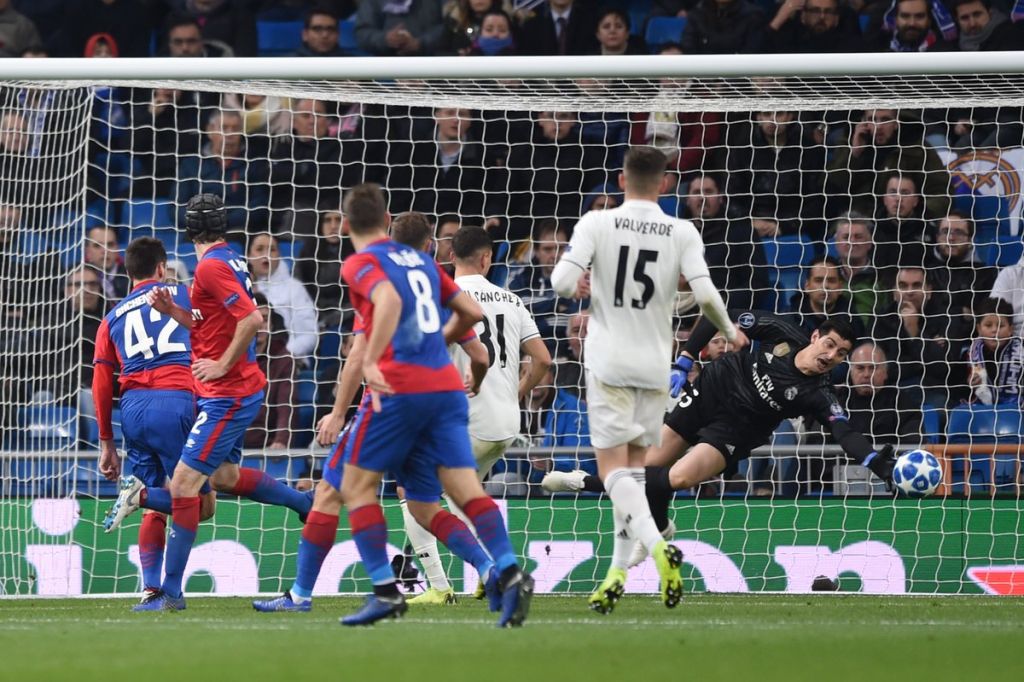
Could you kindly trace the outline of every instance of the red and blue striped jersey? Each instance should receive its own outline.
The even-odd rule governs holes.
[[[195,270],[191,292],[193,314],[195,321],[192,331],[193,354],[195,359],[219,360],[227,350],[234,336],[238,321],[257,310],[246,261],[224,242],[213,246],[206,252]],[[202,397],[246,397],[263,389],[267,379],[256,363],[255,344],[254,339],[246,352],[223,377],[209,382],[196,381],[196,393]]]
[[[191,310],[189,295],[184,285],[162,285],[154,280],[140,282],[103,320],[97,332],[94,363],[105,363],[115,368],[121,367],[119,382],[123,391],[139,388],[159,390],[193,390],[193,379],[190,367],[192,350],[189,331],[171,318],[156,311],[147,302],[147,296],[155,287],[164,286],[170,290],[175,303],[186,310]]]
[[[379,361],[381,371],[396,393],[420,393],[464,390],[463,382],[450,359],[444,339],[442,309],[460,290],[451,278],[430,257],[407,246],[385,239],[373,243],[344,261],[342,275],[350,290],[358,324],[369,339],[372,335],[374,306],[371,300],[373,289],[383,281],[389,281],[402,300],[400,320],[392,340]]]

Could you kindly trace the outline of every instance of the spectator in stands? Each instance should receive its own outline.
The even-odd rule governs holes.
[[[815,144],[798,120],[795,112],[781,111],[755,112],[752,123],[732,125],[729,130],[726,161],[727,181],[725,192],[729,197],[729,216],[750,218],[753,229],[760,237],[774,237],[780,234],[803,234],[819,240],[825,233],[824,214],[825,153],[822,146]]]
[[[875,198],[884,194],[886,184],[892,172],[923,175],[923,183],[920,189],[924,199],[926,216],[944,216],[949,209],[950,179],[946,167],[935,151],[924,142],[924,131],[920,123],[900,120],[898,111],[893,109],[876,109],[865,111],[847,138],[840,140],[834,150],[832,160],[829,164],[829,185],[834,196],[849,198],[850,208],[865,215],[874,215]]]
[[[785,0],[779,4],[776,14],[767,27],[766,49],[775,53],[851,53],[864,51],[857,14],[837,0]]]
[[[958,44],[960,51],[988,51],[1019,50],[1024,49],[1024,31],[1019,23],[1013,23],[1001,8],[993,6],[991,0],[952,0],[950,8],[959,28]]]
[[[290,100],[287,98],[249,93],[244,94],[225,94],[223,100],[224,108],[238,110],[243,115],[243,131],[250,145],[258,144],[258,155],[267,155],[265,148],[269,145],[269,139],[289,134],[292,124],[292,114],[290,110]],[[253,149],[253,154],[257,155],[257,150]]]
[[[699,174],[688,182],[684,216],[692,221],[700,232],[705,245],[705,258],[710,270],[712,279],[730,308],[751,308],[755,306],[759,293],[767,291],[768,286],[765,255],[761,242],[753,237],[749,220],[740,218],[730,219],[726,217],[727,209],[726,198],[721,191],[718,179],[711,174]]]
[[[346,52],[339,45],[339,17],[333,8],[323,4],[315,6],[306,12],[303,20],[302,43],[295,53],[296,56],[319,57],[346,56]]]
[[[865,326],[870,326],[872,319],[887,298],[884,292],[879,291],[878,274],[873,262],[875,246],[873,235],[874,224],[871,220],[856,213],[851,213],[839,218],[833,222],[832,231],[841,276],[850,295],[853,313],[859,317]]]
[[[114,37],[121,57],[150,57],[151,33],[153,26],[148,8],[136,0],[79,0],[79,2],[69,3],[65,7],[62,26],[52,37],[47,47],[58,56],[76,57],[82,55],[88,38],[98,33],[107,33]]]
[[[585,196],[581,208],[581,215],[593,210],[608,210],[621,205],[623,198],[622,190],[614,184],[610,183],[602,183],[594,187]]]
[[[224,56],[252,57],[257,55],[257,38],[256,15],[249,3],[226,0],[175,0],[177,10],[201,23],[204,42],[208,44],[213,43],[225,46],[230,53]]]
[[[524,21],[521,33],[523,38],[520,53],[528,55],[584,55],[597,53],[598,45],[596,35],[596,18],[589,3],[572,0],[548,0],[538,7],[534,15]]]
[[[198,156],[201,147],[200,124],[201,111],[196,93],[162,88],[157,88],[150,91],[142,91],[140,99],[131,109],[130,138],[134,161],[138,166],[132,194],[136,198],[172,198],[176,197],[179,168],[185,158]]]
[[[348,303],[347,294],[341,279],[341,262],[355,251],[347,235],[347,229],[340,211],[336,209],[321,210],[317,237],[304,241],[300,255],[296,263],[296,276],[304,285],[309,296],[315,302],[320,328],[336,328],[341,324],[342,310],[351,307]]]
[[[947,51],[955,49],[955,45],[949,42],[956,34],[956,27],[947,9],[942,3],[928,0],[894,0],[893,6],[884,18],[882,29],[874,40],[876,51],[906,52]]]
[[[924,386],[929,402],[945,405],[952,399],[947,387],[961,383],[953,364],[961,355],[966,333],[959,321],[949,315],[948,297],[942,292],[936,291],[930,282],[925,268],[918,266],[900,267],[896,274],[893,303],[877,317],[871,335],[884,349],[887,357],[896,363],[896,379],[901,385],[912,382]]]
[[[1011,305],[1013,313],[1015,334],[1024,336],[1024,258],[1022,261],[1000,270],[991,291],[991,297],[1004,300]]]
[[[582,310],[569,318],[567,327],[566,352],[557,357],[553,366],[554,378],[554,384],[558,389],[567,391],[581,400],[586,401],[586,391],[584,377],[584,341],[587,335],[590,311]]]
[[[523,302],[535,319],[540,333],[553,357],[557,355],[556,341],[566,337],[565,331],[568,317],[580,310],[580,304],[577,300],[560,298],[554,291],[551,285],[550,276],[569,239],[567,231],[551,218],[540,221],[534,235],[531,262],[510,283],[508,288],[522,298]]]
[[[552,370],[549,368],[543,379],[528,395],[521,411],[522,432],[543,448],[557,447],[590,446],[589,425],[586,404],[568,391],[555,388]],[[541,471],[558,470],[570,471],[580,467],[575,455],[557,454],[550,458],[544,457],[530,460],[533,467]]]
[[[228,43],[212,40],[205,40],[202,28],[195,18],[179,14],[174,14],[169,17],[165,23],[166,39],[166,54],[171,57],[195,58],[208,57],[230,57],[235,55]]]
[[[40,35],[35,25],[30,19],[13,8],[11,0],[0,0],[0,58],[20,57],[25,49],[40,43]]]
[[[503,16],[506,25],[504,33],[510,37],[513,32],[513,22],[511,18],[511,4],[506,0],[448,0],[443,9],[445,29],[438,47],[438,55],[463,55],[470,54],[482,35],[485,20],[492,12],[497,19]],[[483,54],[496,54],[485,50]]]
[[[292,134],[278,137],[271,150],[271,185],[274,229],[279,235],[310,236],[315,234],[318,216],[317,207],[321,205],[340,206],[342,189],[359,183],[362,178],[361,162],[330,132],[335,120],[329,111],[326,103],[320,100],[300,99],[292,103]]]
[[[51,389],[54,395],[60,397],[77,396],[80,387],[91,386],[96,334],[102,320],[108,309],[104,300],[101,274],[91,266],[83,264],[73,267],[64,277],[64,301],[52,322],[59,320],[59,325],[41,330],[40,347],[55,351],[55,365],[47,365],[45,372],[48,379],[54,382]],[[55,368],[56,376],[51,375]]]
[[[250,241],[247,253],[247,259],[253,278],[253,288],[265,296],[276,312],[283,318],[289,337],[287,344],[288,351],[301,363],[316,350],[318,338],[317,313],[313,302],[302,283],[291,274],[288,265],[281,260],[278,239],[267,233],[255,235]]]
[[[850,297],[845,293],[841,276],[839,262],[828,256],[822,256],[815,259],[805,268],[806,276],[802,290],[795,293],[790,300],[790,316],[793,322],[803,328],[809,334],[829,318],[838,317],[849,318],[858,337],[864,336],[864,327],[859,317],[854,314]]]
[[[452,239],[461,227],[461,219],[456,214],[447,214],[438,218],[434,231],[434,253],[435,259],[449,275],[454,276],[454,257],[452,251]]]
[[[687,14],[688,20],[682,35],[681,44],[684,54],[713,54],[756,53],[762,50],[766,20],[762,7],[747,0],[702,0]]]
[[[125,268],[116,230],[110,227],[99,226],[90,229],[86,236],[84,250],[84,262],[95,269],[96,273],[100,275],[103,294],[106,301],[111,304],[115,303],[127,295],[130,284],[129,278]]]
[[[598,46],[593,54],[608,55],[618,55],[629,54],[633,55],[648,54],[647,48],[640,36],[631,34],[631,23],[629,15],[626,11],[616,7],[609,7],[598,12],[597,23],[596,35]]]
[[[656,147],[666,154],[669,160],[669,168],[674,170],[680,175],[680,182],[687,182],[691,175],[704,167],[706,157],[721,143],[726,131],[723,114],[716,112],[639,112],[631,115],[630,144],[635,145],[647,145]],[[675,79],[663,79],[660,83],[661,90],[667,90],[692,87]],[[659,50],[658,55],[675,55],[683,54],[679,46],[669,44]]]
[[[483,16],[476,36],[466,54],[474,56],[513,56],[518,53],[514,22],[510,15],[501,10],[490,10]]]
[[[926,224],[923,217],[924,205],[915,176],[909,174],[893,173],[886,182],[884,194],[880,198],[873,241],[880,247],[875,257],[875,266],[891,278],[892,268],[904,265],[923,265],[925,258],[925,238]]]
[[[22,50],[19,56],[22,58],[49,58],[50,56],[45,47],[38,45],[32,45]]]
[[[166,275],[163,281],[168,284],[181,284],[189,286],[192,278],[187,264],[180,260],[174,259],[169,259],[166,264]]]
[[[1024,342],[1013,330],[1013,311],[1010,305],[1000,299],[988,299],[979,308],[975,333],[969,349],[969,381],[973,400],[986,405],[1007,404],[1020,405],[1024,396]]]
[[[389,56],[434,55],[445,31],[441,10],[441,3],[436,0],[361,0],[358,5],[355,29],[356,37],[360,49],[377,56]]]
[[[263,294],[257,293],[255,297],[258,308],[263,316],[263,325],[255,337],[256,362],[267,377],[264,403],[245,435],[245,447],[273,450],[287,449],[290,445],[293,431],[294,380],[296,372],[296,363],[288,349],[289,336],[282,316],[273,309]]]
[[[30,139],[27,129],[27,123],[22,113],[12,112],[0,112],[0,166],[3,176],[6,196],[15,197],[26,197],[32,182],[37,176],[36,162],[30,155]]]
[[[972,320],[977,305],[985,301],[992,290],[998,274],[998,268],[986,266],[977,259],[972,241],[974,236],[974,221],[958,210],[951,210],[947,215],[938,221],[935,238],[935,245],[930,251],[928,263],[929,276],[934,278],[937,289],[948,292],[950,299],[951,313]]]
[[[223,197],[227,210],[229,232],[255,232],[267,229],[269,201],[267,183],[269,172],[265,160],[248,158],[245,138],[242,133],[243,121],[240,113],[233,110],[218,110],[211,116],[205,128],[207,142],[199,156],[186,159],[181,164],[178,190],[179,224],[184,225],[184,208],[189,198],[201,193],[212,193]]]

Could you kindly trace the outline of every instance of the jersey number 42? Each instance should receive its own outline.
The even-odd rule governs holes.
[[[124,344],[126,359],[131,358],[141,353],[145,359],[150,359],[154,357],[154,341],[144,320],[141,310],[133,310],[127,314],[125,319]],[[155,343],[157,354],[165,354],[183,352],[187,350],[185,343],[171,342],[171,334],[180,327],[175,320],[168,317],[160,329]],[[150,324],[159,323],[165,318],[157,311],[150,308],[149,317]]]

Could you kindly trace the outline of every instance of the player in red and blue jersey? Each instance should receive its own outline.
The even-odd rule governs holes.
[[[120,496],[104,521],[106,531],[114,530],[129,513],[143,506],[146,510],[138,533],[144,592],[143,603],[152,600],[160,588],[167,514],[171,514],[171,497],[164,485],[173,472],[195,418],[190,337],[192,322],[190,299],[184,286],[161,286],[165,276],[167,256],[163,244],[157,239],[143,236],[127,246],[125,264],[134,288],[103,320],[97,332],[92,390],[99,430],[101,451],[100,472],[110,480],[117,480],[121,465],[113,438],[112,419],[114,369],[120,368],[121,411],[126,449],[125,475],[120,481]],[[201,517],[208,518],[213,514],[214,498],[207,485],[203,492]],[[176,318],[158,311],[152,302],[155,297],[173,302]]]
[[[468,403],[461,378],[449,359],[445,338],[462,338],[483,315],[478,306],[426,255],[386,238],[388,214],[381,188],[370,183],[352,189],[345,198],[345,214],[357,253],[345,260],[342,273],[367,337],[363,368],[368,393],[336,458],[344,460],[343,479],[339,482],[335,467],[325,469],[325,479],[333,485],[339,483],[354,539],[374,589],[361,611],[341,619],[343,625],[367,625],[383,618],[400,616],[407,608],[387,557],[387,528],[376,493],[384,472],[392,471],[405,490],[409,508],[418,521],[448,543],[473,540],[465,524],[439,506],[442,486],[475,526],[479,537],[495,563],[494,573],[501,596],[499,625],[520,625],[526,617],[534,582],[518,565],[502,518],[494,502],[485,494],[477,477],[468,432]],[[442,329],[441,304],[451,308],[453,316]]]
[[[246,261],[227,245],[224,236],[228,224],[223,201],[214,194],[200,194],[191,198],[186,207],[186,229],[200,259],[194,275],[191,293],[192,312],[195,322],[192,331],[193,359],[192,366],[198,413],[169,484],[172,501],[172,531],[165,551],[165,574],[159,599],[137,606],[136,610],[185,609],[182,587],[184,571],[196,533],[200,515],[199,491],[208,478],[214,490],[250,498],[259,502],[289,506],[303,518],[309,511],[312,497],[288,487],[259,470],[239,467],[245,431],[262,407],[266,378],[256,363],[254,337],[264,321],[254,302]]]

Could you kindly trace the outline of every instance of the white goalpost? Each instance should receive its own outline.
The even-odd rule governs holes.
[[[898,594],[1024,594],[1020,387],[1021,295],[996,279],[1024,256],[1024,62],[1017,53],[572,57],[517,57],[7,60],[0,84],[0,521],[0,596],[125,594],[139,590],[138,518],[108,536],[100,524],[115,488],[98,475],[95,414],[89,393],[92,340],[101,317],[128,286],[118,259],[128,241],[145,234],[164,241],[179,281],[187,282],[197,261],[179,221],[190,194],[218,192],[228,206],[230,239],[247,256],[255,287],[277,315],[258,348],[271,381],[265,410],[251,430],[243,465],[259,467],[296,486],[316,478],[325,453],[313,443],[313,424],[331,407],[333,385],[351,337],[353,314],[337,270],[351,249],[341,227],[341,196],[364,180],[386,188],[392,215],[416,209],[436,222],[438,260],[449,258],[451,233],[460,225],[485,225],[496,241],[492,280],[519,293],[533,312],[557,362],[525,406],[522,438],[491,473],[487,489],[501,501],[516,548],[530,563],[540,592],[589,592],[611,558],[611,510],[603,496],[547,493],[539,484],[545,470],[593,469],[581,368],[586,326],[585,304],[556,298],[546,277],[580,214],[622,202],[616,179],[627,147],[645,143],[665,150],[676,185],[660,200],[665,212],[696,220],[714,278],[731,307],[768,309],[808,328],[828,314],[849,314],[872,345],[834,378],[854,417],[875,442],[930,449],[944,462],[944,485],[932,499],[894,499],[862,467],[850,466],[817,423],[791,419],[737,471],[676,497],[673,508],[688,589],[733,592],[809,591],[818,575],[835,579],[843,590]],[[186,590],[222,594],[278,593],[291,582],[301,524],[287,510],[225,499],[199,533]],[[360,592],[367,584],[344,528],[317,584],[317,593]],[[980,324],[993,293],[1007,298],[1015,333],[986,347]],[[393,488],[384,488],[395,553],[405,546]],[[680,294],[674,321],[681,343],[695,320],[695,308]],[[629,592],[657,591],[653,564],[631,571]],[[472,592],[477,582],[469,567],[451,565],[455,588]]]

